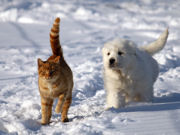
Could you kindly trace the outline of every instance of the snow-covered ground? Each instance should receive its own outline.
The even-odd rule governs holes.
[[[179,9],[180,5],[180,1],[176,0],[117,0],[97,0],[66,0],[0,0],[0,135],[8,134],[15,135],[19,134],[26,135],[30,134],[65,135],[136,135],[180,135],[180,14]],[[158,79],[154,86],[154,101],[151,103],[133,103],[122,109],[105,111],[105,91],[103,85],[102,72],[102,62],[101,49],[104,43],[109,40],[116,37],[126,38],[134,41],[139,45],[145,45],[156,39],[166,27],[169,27],[170,34],[165,48],[153,57],[159,62],[160,68],[160,74]],[[52,122],[49,126],[42,126],[39,122],[41,118],[40,103],[37,80],[37,58],[41,58],[45,60],[51,55],[51,51],[49,43],[49,31],[55,17],[61,17],[61,30],[60,35],[65,57],[73,71],[75,84],[73,92],[73,101],[69,113],[70,123],[60,123],[60,115],[53,111]]]

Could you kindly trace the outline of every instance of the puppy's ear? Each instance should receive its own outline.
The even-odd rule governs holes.
[[[103,46],[102,50],[102,54],[106,53],[105,52],[105,48]]]
[[[104,52],[104,48],[102,48],[102,54]]]

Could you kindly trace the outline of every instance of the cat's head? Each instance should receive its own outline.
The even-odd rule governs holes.
[[[59,69],[60,63],[59,65],[60,60],[60,56],[58,56],[53,60],[42,61],[39,57],[37,61],[38,63],[38,73],[40,78],[45,79],[50,81],[51,80],[56,79],[57,74],[58,76]]]

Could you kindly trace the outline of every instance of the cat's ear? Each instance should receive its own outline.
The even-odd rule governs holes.
[[[38,57],[37,64],[38,62],[38,67],[40,67],[43,63],[43,61],[39,58]]]
[[[57,56],[54,60],[55,63],[59,63],[60,61],[60,56]]]

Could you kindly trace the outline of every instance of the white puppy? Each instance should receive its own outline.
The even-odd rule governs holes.
[[[159,70],[158,65],[155,59],[153,59],[152,55],[159,51],[164,47],[167,40],[168,34],[168,30],[165,30],[162,34],[157,40],[150,44],[139,48],[131,41],[123,39],[116,39],[105,44],[102,50],[103,54],[104,72],[104,80],[107,97],[106,102],[107,109],[112,107],[119,108],[125,106],[127,102],[140,101],[152,101],[153,95],[153,85],[156,80],[158,76]]]

